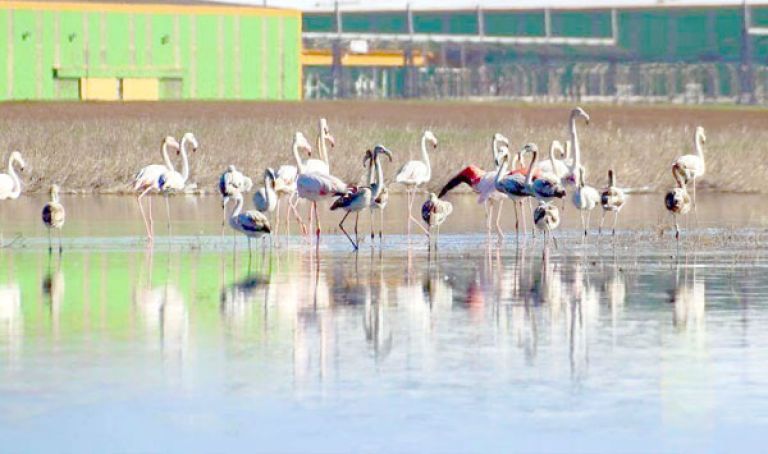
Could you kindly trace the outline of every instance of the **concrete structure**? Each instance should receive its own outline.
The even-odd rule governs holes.
[[[0,100],[143,100],[166,99],[278,99],[295,100],[301,98],[301,12],[294,10],[210,5],[201,3],[183,4],[142,4],[5,1],[0,4],[0,61],[6,63],[0,70]]]

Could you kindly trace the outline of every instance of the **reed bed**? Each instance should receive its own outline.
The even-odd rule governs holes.
[[[440,148],[431,155],[434,178],[427,189],[436,190],[455,172],[470,162],[491,170],[490,137],[497,131],[509,137],[514,147],[536,141],[545,156],[551,139],[567,140],[569,106],[543,106],[506,103],[353,101],[289,103],[201,102],[117,104],[83,103],[5,103],[0,109],[0,147],[4,160],[12,149],[21,150],[29,166],[22,178],[27,192],[38,192],[54,181],[68,192],[99,193],[128,193],[134,172],[149,163],[161,163],[160,142],[167,135],[179,136],[192,130],[200,141],[200,150],[190,158],[192,191],[213,192],[219,175],[231,163],[259,181],[264,168],[294,162],[289,149],[294,131],[301,130],[314,142],[318,118],[326,116],[338,146],[330,151],[332,173],[351,183],[360,181],[364,173],[362,160],[365,149],[381,142],[395,152],[395,161],[384,165],[389,180],[404,161],[420,158],[419,141],[423,129],[432,129],[440,140]],[[589,126],[579,123],[582,158],[588,169],[587,182],[601,188],[606,182],[608,168],[615,168],[621,186],[650,191],[661,191],[673,185],[669,165],[677,155],[693,152],[692,137],[695,126],[702,125],[707,129],[706,157],[707,173],[699,188],[721,191],[764,192],[767,172],[763,145],[768,137],[768,111],[758,109],[596,106],[584,105],[592,120]]]

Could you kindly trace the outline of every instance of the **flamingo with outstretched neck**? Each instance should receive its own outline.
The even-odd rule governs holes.
[[[196,138],[190,131],[183,135],[180,146],[176,153],[181,155],[182,161],[182,169],[181,173],[172,168],[168,170],[159,177],[159,189],[164,195],[166,207],[168,228],[169,236],[171,232],[171,224],[169,198],[170,192],[184,191],[190,173],[189,166],[188,155],[197,151],[199,144]]]
[[[692,181],[693,195],[692,200],[694,212],[696,211],[696,180],[702,178],[705,174],[706,169],[705,165],[703,145],[706,141],[706,135],[703,126],[699,126],[695,129],[694,136],[694,148],[695,154],[684,155],[677,158],[672,165],[672,173],[676,180],[682,181],[682,185],[686,185]]]
[[[224,173],[220,176],[218,188],[221,196],[222,196],[222,210],[224,217],[222,221],[222,227],[227,219],[226,206],[231,198],[236,192],[243,193],[249,192],[252,188],[253,184],[252,180],[241,172],[233,165],[229,165]]]
[[[624,190],[616,186],[616,181],[614,169],[608,169],[608,175],[609,183],[608,187],[601,195],[601,205],[603,209],[603,213],[599,228],[599,234],[601,234],[605,216],[609,212],[614,212],[614,219],[612,229],[612,235],[615,235],[615,230],[619,212],[625,204],[626,198]]]

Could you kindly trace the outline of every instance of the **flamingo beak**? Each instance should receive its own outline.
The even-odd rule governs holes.
[[[384,148],[382,151],[389,159],[390,162],[394,161],[393,160],[393,156],[392,152],[388,149]]]
[[[329,133],[326,132],[326,137],[330,144],[333,149],[335,146],[335,140],[333,136]]]

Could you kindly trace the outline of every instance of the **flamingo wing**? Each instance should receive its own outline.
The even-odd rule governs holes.
[[[0,174],[0,200],[3,200],[9,198],[13,192],[14,186],[14,182],[12,178],[7,174]]]
[[[427,182],[428,170],[425,164],[420,161],[410,161],[403,165],[397,173],[395,177],[395,182],[405,184],[419,184]]]
[[[256,211],[247,211],[238,215],[237,222],[245,232],[254,233],[270,233],[270,227],[268,218],[260,212]]]
[[[517,173],[500,178],[498,184],[495,184],[495,188],[499,191],[507,195],[512,196],[522,197],[530,195],[526,186],[525,177],[522,173]]]
[[[310,159],[305,162],[304,167],[304,172],[308,172],[321,173],[329,174],[330,172],[328,164],[324,161],[316,159]]]
[[[65,218],[65,211],[63,205],[57,202],[48,202],[44,207],[42,213],[42,218],[44,223],[49,226],[58,228],[62,226],[64,222]]]
[[[168,171],[167,167],[163,165],[152,164],[141,169],[134,177],[134,190],[137,190],[141,188],[146,188],[152,186],[158,188],[160,187],[159,180],[162,175]]]

